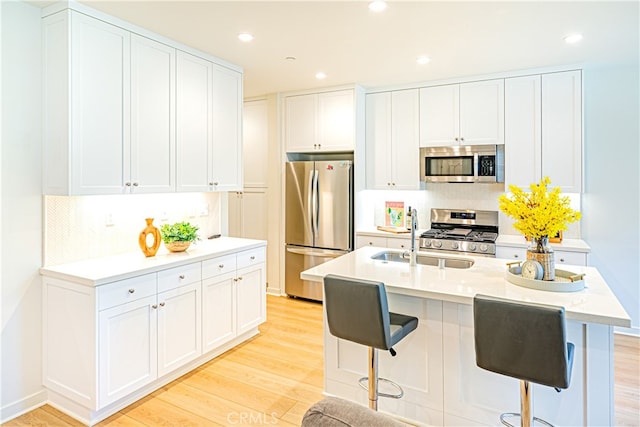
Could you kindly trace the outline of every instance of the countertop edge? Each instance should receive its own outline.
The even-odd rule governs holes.
[[[175,253],[164,252],[153,257],[145,257],[140,253],[130,253],[91,259],[58,265],[44,266],[39,269],[39,273],[43,276],[68,281],[87,286],[98,286],[172,268],[221,256],[267,246],[267,241],[260,240],[223,237],[214,242],[201,243],[190,251]],[[83,273],[83,271],[93,271],[92,267],[98,266],[104,268],[108,265],[122,265],[126,262],[130,262],[130,267],[122,267],[119,271],[109,272],[99,271],[94,274]]]

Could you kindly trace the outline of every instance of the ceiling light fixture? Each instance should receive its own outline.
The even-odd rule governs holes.
[[[319,80],[322,80],[326,78],[327,77],[326,73],[322,72],[319,72],[315,74],[315,78]]]
[[[238,39],[243,42],[247,43],[252,41],[254,38],[255,37],[251,34],[249,33],[242,33],[238,34]]]
[[[568,44],[574,44],[582,40],[583,36],[582,35],[577,33],[575,34],[568,35],[564,37],[564,41]]]
[[[423,65],[427,64],[432,60],[427,56],[421,55],[423,56],[418,56],[416,59],[417,64]]]
[[[369,3],[368,6],[369,9],[374,12],[380,12],[384,11],[387,7],[387,3],[385,1],[381,0],[374,0]]]

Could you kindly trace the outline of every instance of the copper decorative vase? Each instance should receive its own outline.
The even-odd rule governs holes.
[[[161,235],[159,229],[153,225],[154,218],[146,218],[145,220],[147,225],[141,232],[139,236],[139,245],[142,251],[146,257],[150,257],[155,256],[159,248],[161,240]],[[149,246],[147,239],[150,234],[153,238],[153,243]]]
[[[532,259],[538,261],[543,267],[544,274],[543,275],[542,280],[547,281],[551,281],[555,280],[555,264],[553,248],[548,245],[549,237],[542,237],[538,239],[534,238],[531,239],[531,245],[527,250],[527,259]]]

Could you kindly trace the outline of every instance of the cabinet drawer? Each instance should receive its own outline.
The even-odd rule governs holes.
[[[371,236],[357,236],[356,238],[357,248],[366,246],[387,247],[387,238],[383,237]]]
[[[587,266],[587,254],[583,252],[573,252],[559,251],[555,251],[554,257],[555,259],[556,267],[560,264],[566,264],[582,266]]]
[[[156,273],[151,273],[145,275],[119,281],[103,285],[97,288],[98,302],[98,310],[102,310],[150,296],[156,295]]]
[[[158,293],[173,289],[175,288],[201,280],[201,263],[198,262],[165,270],[158,272]]]
[[[260,248],[241,252],[237,254],[237,265],[238,269],[244,268],[255,264],[262,263],[266,261],[266,252],[264,248]]]
[[[504,247],[496,246],[496,258],[501,258],[513,260],[519,260],[523,261],[527,259],[526,256],[526,248]]]
[[[387,238],[387,246],[388,248],[405,250],[410,250],[411,248],[411,240],[409,237],[408,239],[402,238]],[[416,245],[417,249],[418,245]]]
[[[230,272],[234,272],[236,269],[236,254],[232,254],[230,255],[222,256],[203,261],[202,264],[202,275],[203,279],[209,278]]]

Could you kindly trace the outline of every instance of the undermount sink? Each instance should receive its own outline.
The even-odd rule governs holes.
[[[445,268],[468,269],[475,263],[472,259],[438,257],[429,255],[417,254],[417,263],[423,265],[435,266],[438,267]],[[371,259],[386,262],[398,262],[409,263],[409,252],[399,252],[385,251],[371,256]]]

